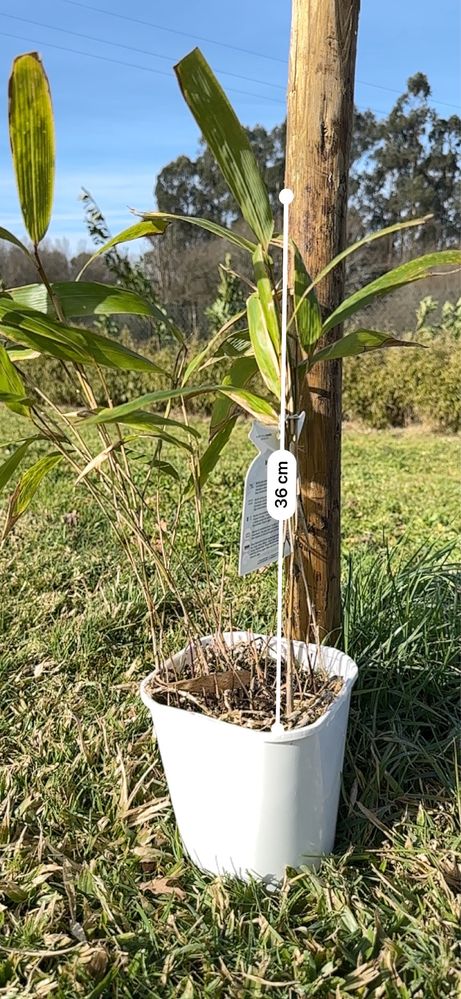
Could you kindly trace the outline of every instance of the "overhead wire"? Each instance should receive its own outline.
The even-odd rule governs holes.
[[[106,62],[163,76],[172,79],[172,73],[137,63],[132,63],[106,56],[56,44],[47,40],[40,40],[23,35],[19,35],[4,31],[0,31],[2,36],[28,42],[35,45],[42,46]],[[284,106],[286,102],[280,98],[271,97],[267,95],[246,91],[233,87],[228,87],[228,92]],[[386,115],[387,111],[366,105],[355,104],[360,110],[370,110],[378,114]],[[90,40],[103,41],[84,34],[73,32],[68,32]],[[131,50],[140,52],[144,51],[151,56],[155,54],[134,48]],[[117,47],[120,43],[114,42],[106,43]],[[123,48],[133,48],[128,46],[122,45]],[[0,16],[12,16],[4,15],[1,11]],[[38,25],[40,22],[30,22]],[[27,20],[21,18],[17,20]],[[67,29],[57,29],[65,31]],[[251,82],[260,82],[255,80]],[[39,26],[48,27],[46,25]],[[161,56],[161,58],[169,58]]]
[[[92,5],[83,3],[78,0],[61,0],[63,3],[86,10],[144,26],[186,37],[236,51],[281,64],[286,65],[288,60],[259,51],[244,48],[219,40],[163,25],[110,10]],[[400,90],[357,78],[356,83],[400,95]],[[449,107],[461,110],[460,105],[430,97],[433,102]]]

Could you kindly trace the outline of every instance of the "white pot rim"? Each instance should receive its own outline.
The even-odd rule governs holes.
[[[358,669],[355,663],[347,654],[336,648],[322,645],[321,650],[328,656],[340,656],[343,664],[347,669],[347,675],[343,677],[343,684],[341,689],[324,713],[315,721],[306,726],[284,730],[277,734],[272,732],[249,728],[215,718],[198,711],[191,711],[162,703],[153,698],[147,689],[150,683],[159,674],[157,670],[152,671],[140,684],[140,695],[143,702],[149,710],[154,703],[157,711],[175,712],[176,716],[185,715],[190,723],[213,725],[244,733],[248,738],[273,743],[284,743],[293,742],[317,733],[320,728],[330,723],[333,718],[340,709],[343,703],[349,696],[358,674]],[[293,646],[308,650],[317,651],[316,645],[299,642],[293,642]],[[186,654],[190,647],[188,646],[166,661],[164,665],[168,666],[172,659]],[[247,633],[248,640],[268,637],[261,634]],[[207,635],[199,640],[206,645],[215,636]],[[223,639],[232,634],[236,637],[244,633],[236,631],[232,633],[224,633]]]

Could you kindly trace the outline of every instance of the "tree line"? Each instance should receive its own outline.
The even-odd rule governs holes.
[[[410,255],[455,244],[461,225],[461,118],[457,115],[441,116],[431,103],[431,90],[427,77],[421,72],[408,79],[407,86],[388,114],[379,120],[373,112],[356,110],[353,125],[348,220],[348,241],[354,241],[372,231],[409,218],[432,214],[432,220],[419,230],[412,230],[378,241],[354,257],[347,276],[349,288],[372,279]],[[245,287],[233,273],[238,272],[245,282],[247,262],[235,248],[224,262],[222,243],[197,227],[172,225],[163,237],[156,239],[137,261],[116,250],[93,263],[87,277],[99,281],[115,280],[156,298],[187,331],[205,335],[214,314],[219,313],[224,278],[220,264],[227,268],[225,290],[233,299],[245,296]],[[156,180],[155,193],[159,211],[205,216],[220,224],[245,231],[238,209],[207,147],[202,143],[195,159],[182,155],[163,167]],[[285,122],[268,131],[261,124],[247,130],[262,172],[276,218],[281,222],[278,194],[284,183],[285,151]],[[33,282],[32,268],[16,248],[0,242],[0,277],[4,288]],[[50,246],[44,249],[47,271],[53,280],[72,279],[90,254],[70,255],[64,247]],[[89,192],[83,192],[85,223],[92,242],[99,244],[111,235],[103,215]]]

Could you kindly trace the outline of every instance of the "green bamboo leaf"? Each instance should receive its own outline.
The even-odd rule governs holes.
[[[0,402],[6,404],[10,403],[27,405],[31,402],[22,394],[20,395],[10,392],[4,392],[0,391]]]
[[[461,265],[461,250],[454,249],[430,253],[400,265],[363,287],[343,301],[340,305],[329,317],[323,326],[323,334],[341,323],[354,313],[368,304],[377,297],[385,295],[412,282],[426,278],[432,275],[435,268],[441,266]]]
[[[254,354],[262,377],[267,387],[276,397],[280,399],[280,369],[279,360],[270,335],[266,320],[266,316],[257,292],[247,298],[247,310],[250,338]]]
[[[261,246],[257,246],[252,258],[255,274],[257,289],[267,328],[274,349],[277,356],[280,354],[281,344],[279,321],[275,304],[271,281],[265,263],[264,254]]]
[[[126,347],[118,341],[105,337],[90,330],[68,327],[35,310],[18,305],[10,298],[0,295],[0,328],[6,337],[15,342],[43,353],[62,359],[83,364],[95,364],[119,370],[132,370],[164,372],[158,365]]]
[[[57,282],[51,286],[66,319],[96,315],[106,315],[129,314],[157,318],[156,313],[151,304],[136,293],[118,286],[112,286],[94,282]],[[26,286],[11,288],[6,293],[17,303],[54,317],[55,311],[46,287],[42,284],[34,284]]]
[[[0,465],[0,489],[3,489],[14,473],[14,472],[27,452],[29,445],[31,441],[25,441]]]
[[[249,330],[247,329],[242,329],[233,332],[224,339],[222,343],[216,351],[215,356],[216,361],[225,358],[238,358],[247,352],[251,348]]]
[[[294,243],[294,298],[296,314],[296,326],[300,343],[306,351],[310,351],[322,334],[322,318],[320,308],[315,291],[312,287],[312,283],[299,250]]]
[[[77,276],[78,282],[87,269],[96,258],[116,245],[143,237],[158,235],[164,233],[168,225],[172,222],[185,222],[202,228],[221,238],[227,239],[241,248],[254,252],[254,244],[238,234],[219,225],[204,219],[200,219],[195,217],[155,212],[157,213],[141,213],[142,221],[122,231],[98,248],[95,252],[86,262]]]
[[[163,459],[157,458],[149,459],[149,464],[156,468],[160,474],[162,474],[172,478],[177,481],[180,481],[180,475],[177,469],[169,462]]]
[[[238,387],[230,385],[219,384],[202,386],[195,388],[184,388],[160,390],[140,396],[133,400],[115,407],[109,407],[101,410],[83,421],[87,425],[95,425],[113,421],[122,422],[122,418],[143,407],[178,398],[186,398],[209,393],[222,393],[230,398],[245,410],[255,416],[263,422],[270,423],[277,422],[277,415],[273,409],[267,401]]]
[[[79,281],[84,272],[96,258],[118,244],[132,241],[140,238],[162,234],[165,231],[167,224],[162,222],[162,217],[159,215],[157,223],[153,220],[138,222],[123,230],[107,241],[96,250],[81,269],[76,280]]]
[[[244,356],[238,358],[232,365],[227,375],[223,378],[222,385],[231,385],[242,387],[248,384],[258,371],[258,366],[254,356]],[[210,438],[212,438],[223,428],[233,409],[232,400],[224,395],[220,395],[215,401],[211,414],[210,425]]]
[[[200,489],[202,489],[219,460],[220,456],[230,437],[237,421],[237,414],[229,419],[225,425],[213,438],[200,458],[197,479],[197,483]],[[185,498],[188,499],[194,494],[195,488],[194,478],[191,476],[187,484],[185,492]]]
[[[39,56],[35,51],[17,57],[14,61],[9,83],[9,127],[11,147],[20,203],[26,229],[34,245],[38,245],[47,232],[51,217],[53,197],[55,152],[54,123],[49,84]]]
[[[34,259],[32,255],[26,246],[12,233],[8,230],[0,226],[0,239],[7,241],[18,248],[22,250],[27,257],[35,264]]]
[[[309,367],[320,361],[348,357],[382,348],[399,347],[413,347],[424,346],[413,341],[406,341],[396,338],[389,334],[367,329],[358,329],[347,334],[339,340],[320,350],[313,355]]]
[[[22,379],[19,373],[14,366],[10,357],[6,349],[0,344],[0,392],[6,395],[17,396],[24,399],[26,396],[26,390]],[[5,401],[7,407],[11,410],[23,416],[30,417],[30,409],[20,401]]]
[[[193,427],[172,418],[144,411],[143,409],[132,413],[126,416],[118,418],[117,422],[139,431],[144,432],[157,428],[165,428],[179,429],[187,433],[196,438],[200,438],[200,432]],[[105,424],[116,421],[105,420]]]
[[[209,357],[217,353],[222,344],[226,339],[228,332],[245,314],[245,310],[241,310],[223,325],[223,327],[213,336],[202,350],[190,360],[184,373],[182,384],[185,385],[194,371],[200,370],[205,360]]]
[[[5,525],[3,531],[2,540],[6,537],[20,517],[25,513],[36,493],[43,479],[62,459],[62,455],[56,452],[40,458],[28,469],[23,474],[10,498],[8,506]]]
[[[319,273],[311,283],[305,290],[293,313],[289,326],[293,322],[302,304],[313,288],[317,285],[341,262],[350,255],[356,252],[363,247],[374,241],[402,230],[424,224],[433,217],[430,213],[423,217],[402,222],[391,225],[380,230],[369,234],[348,247],[332,259]],[[272,241],[278,245],[282,245],[282,237],[278,237]]]
[[[113,407],[100,409],[89,417],[85,417],[83,421],[86,425],[97,425],[102,423],[119,422],[124,423],[125,417],[134,415],[141,408],[175,399],[191,397],[209,392],[216,392],[220,386],[211,385],[207,386],[159,390],[144,394],[126,403]]]
[[[20,347],[16,349],[8,347],[7,350],[8,356],[12,362],[21,362],[29,360],[35,359],[40,356],[39,352],[35,350]]]
[[[176,222],[187,223],[205,230],[219,238],[229,241],[238,247],[252,253],[255,248],[255,244],[237,232],[227,228],[207,219],[194,216],[178,215],[171,213],[149,213],[141,213],[141,217],[146,220],[164,222],[165,226],[171,223]]]
[[[225,94],[200,50],[195,49],[177,64],[175,70],[183,95],[235,198],[245,219],[263,246],[267,248],[272,235],[274,225],[268,195],[247,136]]]
[[[264,424],[269,425],[276,425],[278,421],[278,414],[267,400],[250,392],[245,389],[239,389],[233,386],[225,387],[221,385],[218,391],[228,397],[250,415]]]

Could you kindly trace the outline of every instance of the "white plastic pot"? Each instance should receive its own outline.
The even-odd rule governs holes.
[[[281,879],[287,866],[319,866],[320,858],[333,849],[351,690],[357,676],[357,667],[351,658],[335,648],[322,647],[322,665],[329,674],[344,677],[343,687],[327,712],[312,725],[276,734],[243,728],[202,714],[157,703],[147,692],[151,675],[141,683],[141,697],[151,714],[179,831],[186,851],[195,864],[205,871],[247,879],[250,875],[269,883]],[[317,646],[292,643],[300,666],[317,661]],[[234,631],[223,636],[227,645],[259,636]],[[176,673],[180,672],[191,651],[186,648],[173,657]],[[212,640],[212,635],[201,639],[204,646]]]

